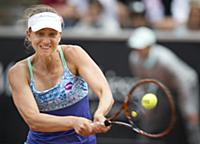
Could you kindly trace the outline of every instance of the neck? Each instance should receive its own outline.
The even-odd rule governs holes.
[[[61,62],[59,54],[56,50],[55,52],[48,56],[40,56],[35,54],[33,57],[32,64],[33,62],[34,67],[41,70],[50,72],[54,72],[54,69],[55,71],[57,67],[60,66]]]

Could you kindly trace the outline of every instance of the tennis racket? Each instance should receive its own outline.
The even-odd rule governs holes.
[[[118,111],[114,112],[114,114],[104,122],[104,126],[117,125],[124,126],[130,128],[135,132],[143,136],[151,138],[160,138],[165,136],[171,132],[175,124],[176,118],[176,112],[174,103],[170,92],[167,87],[160,82],[156,80],[152,79],[143,79],[138,81],[133,85],[120,108]],[[147,93],[152,93],[157,96],[158,103],[157,104],[153,109],[145,109],[143,105],[142,107],[141,101],[142,97]],[[122,113],[123,112],[125,117],[127,121],[118,121],[117,119]]]

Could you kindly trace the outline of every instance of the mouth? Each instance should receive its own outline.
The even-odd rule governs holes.
[[[50,49],[49,45],[48,47],[42,46],[40,48],[41,50],[45,50],[46,51]]]

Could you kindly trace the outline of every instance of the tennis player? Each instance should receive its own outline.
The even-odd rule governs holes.
[[[26,38],[35,51],[34,54],[16,63],[9,71],[8,76],[14,102],[19,112],[30,129],[25,144],[95,144],[96,140],[95,133],[102,133],[106,132],[110,129],[101,124],[106,119],[105,117],[111,108],[114,101],[108,84],[101,70],[82,48],[80,46],[72,45],[60,45],[62,30],[62,19],[53,8],[43,5],[38,5],[28,8],[25,12],[25,16],[27,19],[27,25]],[[88,90],[88,85],[99,98],[99,104],[93,116],[93,122],[89,111]]]
[[[200,144],[200,139],[199,134],[200,136],[199,119],[199,85],[197,72],[191,67],[182,60],[169,49],[161,45],[157,44],[157,39],[154,31],[146,27],[138,27],[132,34],[128,40],[128,47],[132,50],[129,56],[129,62],[132,73],[136,78],[152,78],[156,79],[160,81],[164,84],[172,91],[175,101],[177,101],[178,110],[180,110],[180,114],[184,121],[187,137],[189,144]],[[160,110],[160,113],[155,114],[161,117],[160,121],[151,124],[157,126],[162,125],[162,121],[168,116],[165,111]],[[180,141],[185,138],[182,134],[180,139],[179,139],[179,143],[184,143]],[[177,140],[179,133],[177,133],[176,137],[173,141]],[[180,122],[176,124],[180,126]],[[164,105],[162,109],[164,110]]]

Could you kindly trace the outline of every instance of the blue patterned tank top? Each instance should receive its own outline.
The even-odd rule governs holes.
[[[69,116],[67,115],[74,116],[84,117],[90,119],[91,117],[89,110],[88,89],[88,85],[81,77],[73,75],[69,70],[67,66],[61,46],[59,46],[58,49],[60,56],[64,69],[64,73],[59,83],[58,83],[53,87],[49,89],[42,91],[38,91],[35,86],[34,77],[30,58],[28,58],[28,64],[30,75],[30,87],[34,96],[40,112],[50,114],[61,116]],[[74,130],[70,130],[62,132],[38,132],[29,130],[26,143],[29,144],[45,144],[43,143],[54,144],[95,144],[96,139],[95,136],[84,137],[76,134]]]

